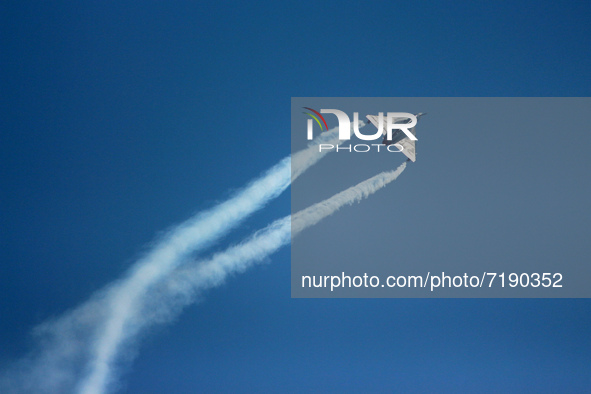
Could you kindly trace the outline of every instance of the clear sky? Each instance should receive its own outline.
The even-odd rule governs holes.
[[[123,4],[4,1],[0,10],[2,53],[1,159],[0,365],[8,364],[31,348],[31,330],[38,324],[83,302],[95,291],[122,275],[158,234],[202,208],[208,208],[290,153],[290,98],[321,96],[590,96],[590,6],[583,2],[460,2],[350,3],[127,2]],[[140,346],[138,356],[123,379],[123,393],[360,391],[490,391],[583,392],[589,389],[591,306],[588,300],[494,300],[290,299],[290,251],[286,247],[262,265],[207,293],[203,301],[187,309],[174,324],[154,330]],[[289,193],[285,193],[218,246],[222,247],[290,212]],[[429,168],[420,166],[404,175],[418,183]],[[576,217],[582,229],[589,229],[589,210]],[[590,181],[583,177],[574,180],[586,191]],[[474,144],[485,150],[484,136],[474,137]],[[548,152],[548,167],[562,155]],[[572,233],[587,243],[588,234]],[[512,226],[526,226],[516,218]],[[430,218],[422,217],[426,229]]]

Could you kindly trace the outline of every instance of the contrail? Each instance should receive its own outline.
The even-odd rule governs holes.
[[[171,294],[181,298],[192,299],[185,294],[193,294],[219,285],[231,274],[241,272],[275,252],[304,230],[336,212],[343,207],[365,199],[391,182],[397,179],[407,166],[405,161],[395,170],[381,173],[341,192],[321,202],[315,204],[292,215],[277,220],[265,228],[257,232],[244,242],[215,255],[211,259],[182,268],[176,271],[164,284]]]
[[[157,248],[144,259],[139,261],[129,277],[113,294],[110,301],[111,313],[98,339],[94,345],[89,374],[80,387],[79,392],[83,394],[98,394],[103,392],[110,378],[111,366],[123,337],[127,336],[125,331],[129,316],[135,312],[141,299],[149,288],[177,267],[189,253],[199,249],[210,240],[217,239],[236,226],[247,216],[260,208],[268,201],[277,196],[288,187],[290,183],[327,153],[318,151],[317,146],[327,141],[339,144],[344,141],[338,139],[338,127],[320,134],[306,149],[293,154],[290,168],[290,158],[285,159],[273,168],[264,176],[250,185],[234,198],[214,208],[208,215],[207,220],[199,218],[194,222],[176,229],[170,238],[164,240],[161,247]]]
[[[131,340],[143,330],[154,324],[169,321],[177,315],[182,308],[192,303],[204,290],[220,285],[230,275],[242,272],[251,266],[263,260],[283,246],[302,231],[334,213],[344,206],[358,202],[374,193],[396,179],[406,169],[406,161],[393,171],[383,172],[350,188],[294,214],[278,220],[253,235],[245,241],[222,252],[216,254],[210,259],[179,268],[145,297],[142,309],[137,309],[135,314],[129,317],[130,327],[127,331],[125,341]],[[86,387],[91,392],[101,392],[104,382],[93,381]]]
[[[192,299],[193,294],[221,284],[231,274],[241,272],[275,252],[304,230],[316,224],[325,218],[333,214],[343,207],[365,199],[391,182],[397,179],[407,166],[405,161],[395,170],[381,173],[341,192],[321,202],[315,204],[292,215],[277,220],[265,228],[257,232],[245,241],[213,256],[211,259],[179,269],[164,283],[171,295],[188,300]]]
[[[90,364],[90,375],[84,382],[103,382],[103,384],[82,385],[80,389],[83,393],[103,392],[104,382],[109,380],[110,369],[127,325],[128,316],[133,314],[147,290],[176,268],[188,255],[208,246],[237,226],[248,216],[282,193],[292,181],[323,157],[326,152],[318,152],[317,144],[328,140],[338,144],[338,128],[334,128],[319,135],[307,148],[284,159],[261,176],[226,201],[202,213],[196,215],[171,230],[155,245],[150,252],[133,265],[126,276],[96,293],[86,302],[64,316],[44,323],[34,331],[42,345],[33,354],[18,362],[0,376],[0,391],[11,392],[69,392],[85,369],[86,361]]]

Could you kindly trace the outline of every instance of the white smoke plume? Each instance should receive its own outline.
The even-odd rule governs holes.
[[[158,311],[153,307],[159,303],[161,308],[170,308],[177,301],[190,303],[196,295],[206,289],[220,285],[229,275],[242,272],[254,264],[263,260],[283,246],[289,243],[291,239],[301,232],[333,214],[343,207],[363,200],[398,178],[407,166],[405,161],[395,170],[381,173],[341,192],[321,202],[315,204],[292,215],[277,220],[265,228],[257,232],[245,241],[222,252],[215,254],[211,259],[188,265],[175,271],[159,288],[162,292],[156,292],[151,296],[153,303],[147,303],[153,314],[170,317],[167,311]],[[174,302],[168,302],[170,297]]]
[[[307,228],[316,224],[325,218],[333,214],[343,207],[361,201],[398,178],[407,166],[405,161],[395,170],[381,173],[341,192],[321,202],[315,204],[292,215],[277,220],[265,228],[257,232],[245,241],[222,252],[218,253],[208,260],[188,265],[174,272],[159,288],[164,291],[152,294],[152,302],[149,307],[155,315],[169,316],[168,311],[156,311],[153,306],[160,303],[168,308],[166,297],[176,297],[190,303],[195,295],[206,289],[220,285],[229,275],[242,272],[256,263],[261,261],[285,245],[289,243],[291,239]]]
[[[186,226],[175,229],[176,235],[163,242],[162,250],[156,249],[148,255],[146,260],[140,260],[136,265],[137,269],[121,285],[111,296],[109,308],[110,312],[105,325],[94,344],[90,362],[90,372],[80,385],[79,392],[83,394],[98,394],[104,391],[111,379],[110,374],[120,345],[124,337],[130,337],[125,331],[133,326],[127,322],[141,305],[141,298],[147,295],[147,290],[176,268],[190,252],[200,249],[205,242],[218,238],[240,223],[243,218],[260,208],[264,203],[277,196],[294,180],[319,160],[326,155],[327,151],[318,152],[318,144],[323,143],[340,144],[344,141],[338,139],[338,128],[334,128],[321,134],[309,144],[308,148],[293,154],[291,165],[286,174],[285,163],[289,163],[289,158],[285,159],[269,171],[267,175],[254,182],[235,198],[227,201],[212,210],[207,221],[199,220]]]
[[[334,213],[343,207],[361,201],[396,179],[406,169],[406,162],[393,171],[383,172],[327,199],[290,216],[279,219],[241,243],[215,255],[211,259],[185,265],[177,270],[145,297],[143,307],[137,310],[135,315],[129,317],[130,327],[126,332],[130,336],[125,340],[130,340],[152,325],[169,321],[179,314],[182,308],[194,302],[203,291],[222,284],[228,276],[245,271],[249,267],[264,260],[271,254],[290,242],[290,240],[302,231]]]
[[[42,342],[37,361],[44,360],[36,365],[24,363],[25,368],[30,368],[30,375],[22,374],[22,384],[29,392],[69,392],[68,388],[78,379],[81,371],[79,364],[89,357],[92,369],[99,378],[105,380],[112,360],[116,354],[120,339],[124,334],[126,320],[148,289],[177,267],[182,258],[207,247],[237,226],[247,217],[281,194],[291,184],[291,157],[287,157],[225,202],[194,216],[171,230],[144,256],[133,265],[127,275],[96,294],[87,302],[62,318],[43,324],[39,330]],[[310,147],[302,152],[304,159],[299,161],[303,166],[314,164],[313,155],[305,155],[314,148]],[[15,390],[26,391],[16,385]],[[11,382],[0,382],[0,384],[15,384]]]
[[[305,149],[281,161],[260,177],[226,201],[176,226],[157,242],[150,252],[133,265],[126,276],[94,294],[88,301],[60,317],[44,322],[32,332],[38,344],[32,353],[6,368],[0,375],[0,393],[56,393],[75,391],[81,377],[90,372],[79,388],[82,393],[103,393],[111,373],[121,340],[126,334],[128,316],[133,315],[149,288],[173,271],[184,258],[198,250],[205,248],[237,226],[247,217],[283,192],[291,182],[324,156],[326,152],[319,153],[317,144],[328,142],[338,144],[338,129],[334,128],[321,134]]]

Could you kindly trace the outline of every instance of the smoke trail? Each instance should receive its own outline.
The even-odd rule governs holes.
[[[0,376],[0,392],[69,392],[85,369],[84,366],[89,359],[92,371],[89,380],[97,390],[87,392],[101,392],[109,378],[110,369],[127,325],[128,317],[139,307],[141,299],[149,288],[175,269],[185,256],[197,250],[206,247],[243,221],[248,216],[282,193],[292,181],[323,157],[327,152],[318,153],[317,144],[326,142],[338,144],[338,128],[320,134],[307,148],[281,161],[262,176],[237,193],[234,197],[203,213],[198,214],[169,231],[148,254],[132,266],[126,277],[97,292],[88,301],[60,318],[45,322],[33,331],[41,346],[33,353],[13,365]]]
[[[133,327],[127,331],[129,340],[151,325],[168,321],[175,317],[182,308],[192,303],[204,290],[220,285],[229,275],[242,272],[251,266],[263,260],[268,256],[290,242],[291,238],[347,205],[361,201],[396,179],[405,169],[407,163],[403,163],[395,171],[383,172],[327,199],[290,216],[277,220],[242,243],[214,255],[211,259],[182,267],[178,269],[152,291],[144,300],[143,308],[130,317]]]
[[[280,194],[295,179],[324,156],[327,152],[318,152],[317,145],[321,143],[343,143],[338,137],[338,127],[320,134],[306,149],[293,154],[291,171],[286,172],[284,163],[289,163],[289,158],[285,159],[275,167],[264,177],[246,188],[241,199],[234,198],[215,208],[209,216],[209,221],[198,220],[184,228],[179,228],[171,238],[164,240],[162,247],[158,248],[148,255],[146,259],[136,263],[137,268],[113,295],[110,301],[111,314],[105,324],[105,328],[94,345],[89,374],[80,387],[80,392],[86,394],[102,393],[109,381],[113,362],[122,339],[129,335],[124,332],[129,318],[136,310],[147,289],[176,268],[187,254],[198,249],[210,239],[218,238],[235,226],[247,215],[262,207],[264,203]],[[189,239],[185,240],[186,235]]]
[[[277,220],[265,228],[259,231],[242,243],[215,255],[209,260],[179,269],[164,284],[168,290],[169,294],[180,299],[193,300],[193,295],[208,288],[220,285],[230,274],[242,272],[254,264],[262,260],[288,243],[294,237],[307,228],[316,224],[325,218],[333,214],[343,207],[365,199],[391,182],[397,179],[407,166],[405,161],[395,170],[381,173],[341,192],[319,203],[315,204],[292,215]],[[158,298],[160,294],[153,295]]]

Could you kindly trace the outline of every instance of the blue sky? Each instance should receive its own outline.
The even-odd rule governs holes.
[[[31,348],[31,328],[85,301],[91,294],[122,274],[157,235],[201,209],[212,206],[289,153],[290,147],[290,98],[298,96],[590,96],[589,6],[583,3],[527,2],[510,3],[435,2],[346,4],[342,2],[257,3],[129,2],[123,4],[12,2],[1,5],[2,65],[1,168],[0,365],[8,364]],[[123,392],[379,391],[494,391],[583,392],[589,388],[591,304],[586,300],[356,300],[290,299],[290,255],[287,248],[274,255],[268,264],[251,270],[208,293],[204,301],[187,309],[174,324],[155,329],[140,346],[138,356],[123,378]],[[244,224],[220,246],[239,239],[290,211],[288,192]]]

